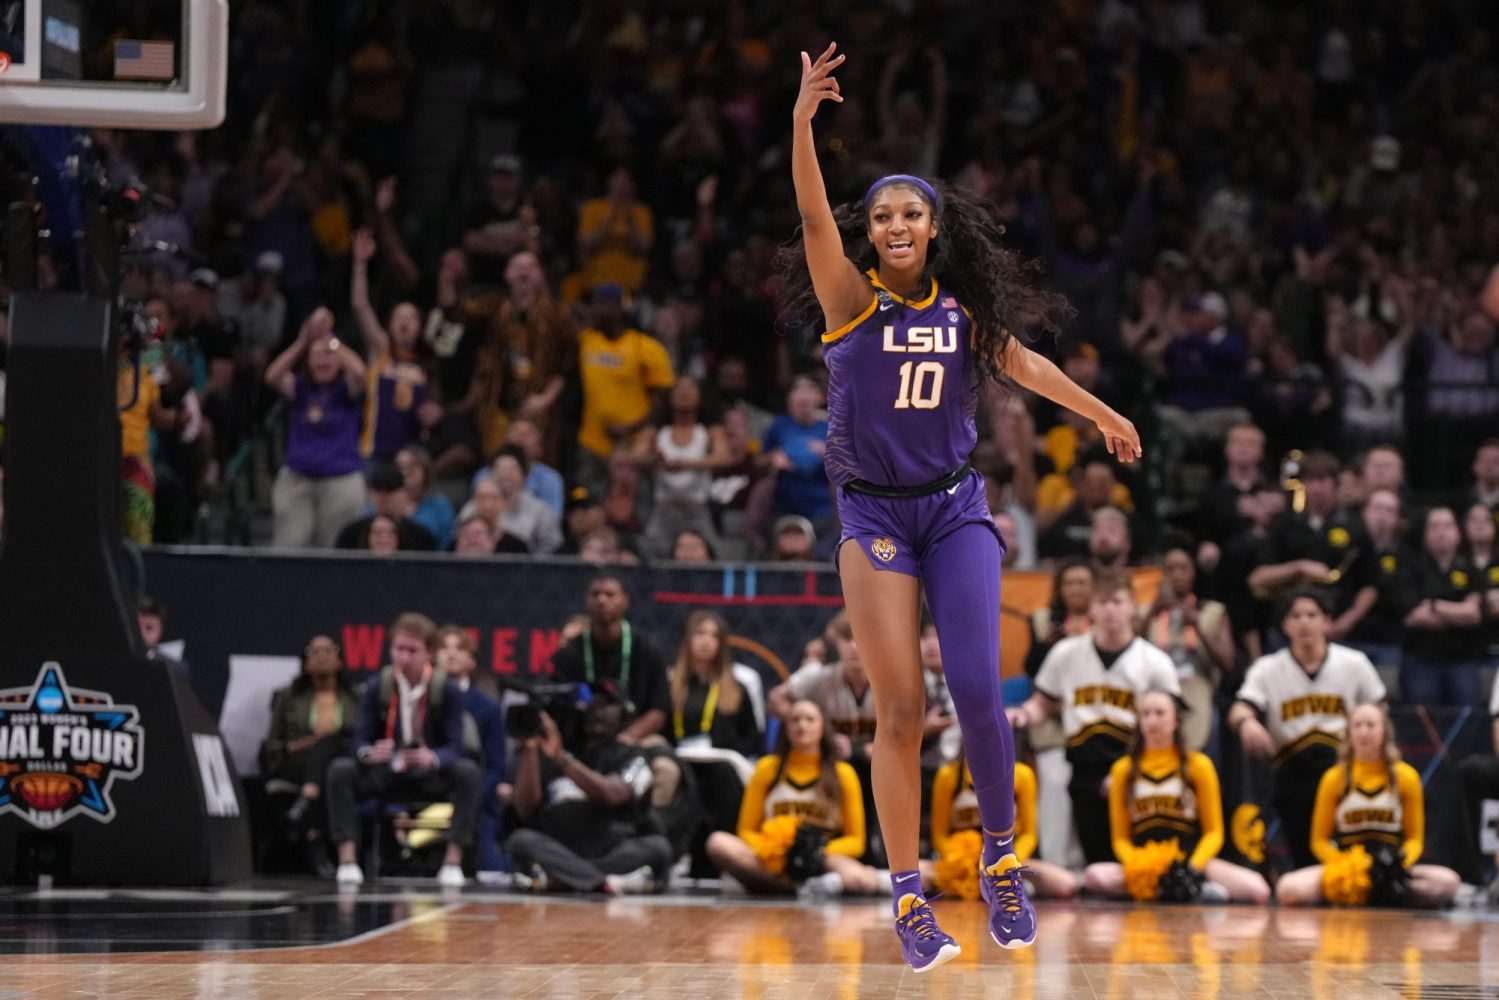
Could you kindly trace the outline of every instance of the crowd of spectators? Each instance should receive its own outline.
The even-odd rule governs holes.
[[[122,371],[127,527],[136,540],[180,540],[245,441],[272,442],[272,545],[579,555],[596,560],[826,557],[837,533],[824,466],[824,375],[813,330],[781,314],[774,250],[796,232],[776,108],[789,105],[796,51],[831,33],[850,51],[843,103],[817,123],[821,157],[835,199],[851,195],[884,170],[925,171],[990,200],[1014,245],[1076,309],[1053,350],[1070,375],[1137,420],[1149,446],[1144,467],[1123,470],[1102,455],[1095,428],[1038,400],[996,392],[983,411],[978,459],[1019,569],[1084,555],[1116,565],[1140,564],[1179,544],[1194,556],[1201,589],[1225,601],[1237,632],[1263,625],[1264,597],[1287,581],[1285,521],[1309,509],[1314,527],[1332,513],[1301,480],[1336,458],[1336,509],[1356,535],[1368,494],[1394,487],[1402,538],[1420,551],[1426,507],[1471,499],[1493,504],[1499,483],[1477,446],[1499,426],[1499,351],[1482,288],[1499,250],[1499,207],[1474,179],[1499,153],[1489,7],[1480,3],[1330,3],[1310,12],[1262,2],[1209,12],[1202,3],[1055,3],[1013,10],[971,3],[902,12],[897,4],[824,19],[785,3],[689,12],[670,4],[593,5],[362,2],[330,5],[263,0],[235,6],[233,95],[227,126],[202,135],[95,133],[111,177],[143,179],[153,191],[141,235],[191,246],[199,268],[162,254],[128,282],[160,323],[161,343],[139,360],[154,384],[137,393]],[[512,142],[421,205],[403,187],[423,68],[466,58],[523,87]],[[1370,615],[1363,600],[1340,623],[1350,631]],[[1271,582],[1236,595],[1239,578]],[[443,48],[461,29],[475,44]]]

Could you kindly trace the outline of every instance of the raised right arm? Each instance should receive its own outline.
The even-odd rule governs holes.
[[[793,112],[792,172],[808,265],[815,293],[824,313],[827,329],[832,330],[844,325],[867,307],[872,295],[871,288],[844,252],[842,239],[829,202],[817,157],[811,121],[823,100],[842,101],[837,81],[830,74],[846,57],[834,54],[836,47],[834,42],[813,62],[807,52],[801,53],[803,67],[801,87]]]

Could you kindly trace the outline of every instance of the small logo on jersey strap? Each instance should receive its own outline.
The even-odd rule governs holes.
[[[871,553],[882,562],[887,563],[891,562],[897,554],[897,547],[890,538],[881,537],[873,540],[870,545]]]
[[[954,323],[958,322],[959,317],[957,311],[949,311],[947,315],[948,315],[949,321]]]
[[[886,311],[894,306],[894,302],[888,292],[881,291],[877,294],[877,298],[879,305],[880,312]]]
[[[941,299],[940,307],[947,309],[954,309],[958,306],[955,298],[950,296],[946,296]],[[956,317],[953,317],[955,322]]]

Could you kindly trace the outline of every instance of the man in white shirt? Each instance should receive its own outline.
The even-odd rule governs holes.
[[[1111,765],[1126,752],[1137,726],[1136,705],[1139,695],[1157,689],[1182,699],[1176,669],[1169,656],[1136,635],[1134,625],[1137,608],[1131,579],[1126,572],[1105,569],[1096,576],[1090,613],[1093,626],[1088,634],[1060,640],[1046,656],[1035,679],[1035,693],[1020,706],[1009,710],[1011,724],[1018,728],[1037,724],[1049,717],[1060,716],[1067,743],[1067,758],[1073,769],[1069,786],[1074,823],[1088,864],[1114,860],[1110,834],[1106,781]]]
[[[1249,667],[1227,721],[1248,754],[1271,758],[1275,768],[1274,804],[1295,869],[1318,863],[1310,848],[1310,828],[1317,787],[1323,772],[1334,763],[1347,729],[1347,715],[1357,705],[1383,702],[1388,695],[1367,655],[1327,641],[1332,622],[1326,600],[1314,590],[1298,590],[1287,598],[1280,621],[1291,647],[1259,658]]]

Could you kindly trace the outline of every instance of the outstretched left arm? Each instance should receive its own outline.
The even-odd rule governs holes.
[[[1118,414],[1087,391],[1072,381],[1050,360],[1030,350],[1013,337],[1007,339],[1001,368],[1017,384],[1040,395],[1093,421],[1103,434],[1108,451],[1125,463],[1131,463],[1142,454],[1138,433],[1131,422]]]

